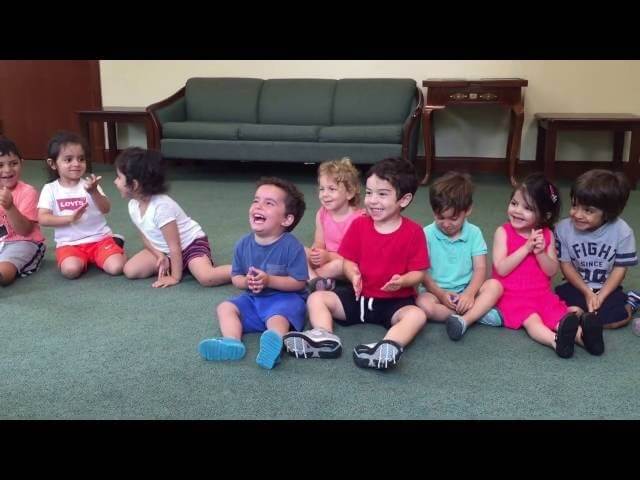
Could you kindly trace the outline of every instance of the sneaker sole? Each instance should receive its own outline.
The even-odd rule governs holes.
[[[372,352],[357,352],[354,348],[353,353],[353,360],[356,365],[361,368],[371,368],[379,370],[386,370],[394,368],[397,366],[401,351],[397,354],[394,360],[386,360],[382,361],[377,353],[378,349],[383,347],[380,345]]]
[[[325,358],[330,359],[337,358],[341,355],[342,349],[341,344],[336,341],[330,340],[325,340],[318,342],[312,340],[307,336],[301,333],[293,332],[284,336],[283,341],[286,351],[288,354],[297,358]]]
[[[460,340],[463,335],[463,328],[460,323],[456,320],[447,320],[446,325],[446,330],[448,335],[451,340],[456,341]]]
[[[228,343],[223,340],[221,341],[216,341],[209,339],[200,342],[198,349],[201,356],[208,361],[216,361],[239,360],[244,357],[246,350],[242,344],[238,343]]]
[[[566,316],[559,327],[557,332],[556,347],[556,353],[562,358],[569,358],[573,355],[575,346],[575,337],[579,323],[579,319],[577,315],[572,313]],[[558,344],[567,342],[568,346],[569,346],[566,352],[565,351],[559,352],[558,349]]]
[[[272,369],[276,364],[280,356],[283,344],[281,337],[277,333],[268,330],[263,333],[260,338],[260,349],[255,362],[261,367],[267,369]]]
[[[604,349],[603,330],[599,320],[596,315],[587,313],[583,316],[582,333],[582,339],[586,349],[590,354],[598,356],[604,354]]]

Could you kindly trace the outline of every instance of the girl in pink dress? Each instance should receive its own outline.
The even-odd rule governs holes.
[[[559,270],[552,227],[558,218],[560,210],[560,199],[558,189],[541,174],[537,173],[529,176],[513,191],[507,211],[509,221],[498,228],[495,233],[493,247],[493,277],[502,283],[504,292],[496,306],[502,315],[505,327],[513,329],[524,327],[530,337],[536,341],[553,348],[560,357],[568,358],[573,355],[575,342],[589,345],[602,339],[602,326],[595,315],[583,313],[579,307],[568,307],[552,290],[551,279]]]
[[[316,224],[314,240],[311,248],[305,248],[309,266],[309,286],[311,291],[318,290],[332,290],[335,286],[335,279],[344,278],[342,271],[342,257],[336,253],[344,235],[353,221],[365,213],[359,206],[360,186],[359,171],[354,167],[349,158],[345,157],[340,160],[335,160],[324,162],[318,168],[318,178],[319,198],[321,206],[316,215]]]

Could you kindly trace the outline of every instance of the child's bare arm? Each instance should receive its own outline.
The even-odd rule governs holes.
[[[533,242],[528,242],[508,256],[507,254],[506,233],[501,225],[495,232],[493,246],[493,260],[494,266],[498,274],[502,276],[505,276],[512,272],[526,257],[533,250]]]
[[[161,227],[161,231],[169,247],[170,265],[170,275],[160,276],[157,281],[152,285],[155,287],[165,287],[175,285],[181,281],[183,273],[182,251],[179,232],[177,226],[177,222],[174,220]]]
[[[78,220],[86,210],[89,204],[87,203],[70,215],[53,215],[52,210],[41,208],[38,209],[38,222],[41,226],[54,227],[67,226]]]
[[[585,298],[585,302],[587,306],[587,310],[590,312],[597,310],[600,306],[600,299],[586,283],[580,274],[570,262],[560,262],[560,269],[567,281],[582,293]]]
[[[549,245],[544,246],[543,250],[539,252],[535,250],[534,251],[537,261],[541,268],[549,277],[553,277],[558,271],[559,267],[553,234],[551,234]],[[542,240],[543,244],[544,240]]]
[[[474,299],[482,284],[486,281],[487,275],[487,254],[474,256],[472,260],[473,264],[473,271],[471,279],[469,284],[465,290],[461,293],[469,293]]]
[[[13,202],[12,192],[6,187],[0,188],[0,204],[4,209],[8,220],[16,233],[24,236],[29,234],[33,229],[35,222],[25,217],[15,205]]]
[[[320,248],[324,249],[325,247],[323,228],[318,215],[316,215],[314,238],[312,248]]]
[[[618,266],[613,268],[607,279],[602,287],[598,292],[597,295],[599,297],[601,304],[605,300],[607,296],[613,292],[618,286],[620,286],[626,275],[627,267]]]

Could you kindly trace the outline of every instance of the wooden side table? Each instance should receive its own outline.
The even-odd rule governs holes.
[[[577,176],[581,171],[592,168],[605,168],[609,166],[615,169],[624,171],[630,181],[632,188],[636,188],[640,173],[640,116],[631,114],[609,113],[538,113],[534,115],[538,123],[538,132],[536,154],[537,168],[544,171],[548,179],[555,179],[556,167],[567,167],[570,175]],[[613,155],[612,162],[607,165],[600,162],[586,162],[556,161],[558,130],[590,130],[611,131],[613,135]],[[631,139],[628,163],[622,161],[625,131],[631,132]]]
[[[91,150],[92,148],[92,142],[89,125],[91,121],[106,123],[107,127],[108,143],[108,149],[105,149],[105,155],[107,163],[113,163],[118,153],[116,127],[116,123],[142,123],[145,125],[147,141],[147,147],[150,148],[155,144],[153,127],[151,117],[144,107],[124,107],[115,106],[111,107],[105,107],[101,110],[89,111],[77,111],[81,132],[88,143]]]
[[[421,182],[424,186],[429,181],[435,157],[435,140],[433,124],[433,115],[435,111],[444,109],[450,105],[468,105],[472,106],[493,105],[497,104],[505,106],[510,109],[510,125],[506,153],[506,158],[508,166],[508,176],[511,184],[516,185],[515,174],[520,152],[521,137],[524,113],[524,98],[522,94],[522,87],[528,86],[528,81],[521,78],[485,79],[428,79],[423,81],[422,85],[427,88],[425,106],[423,110],[423,133],[425,153],[425,175]],[[484,170],[492,170],[488,161],[474,163]]]

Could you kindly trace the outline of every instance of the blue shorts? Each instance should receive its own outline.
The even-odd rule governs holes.
[[[276,315],[280,315],[286,318],[293,329],[297,331],[303,330],[305,322],[306,312],[306,302],[298,293],[292,292],[282,292],[264,296],[256,296],[245,293],[227,300],[236,306],[240,312],[241,321],[243,328],[243,333],[258,332],[262,332],[267,329],[266,324],[267,320]]]

